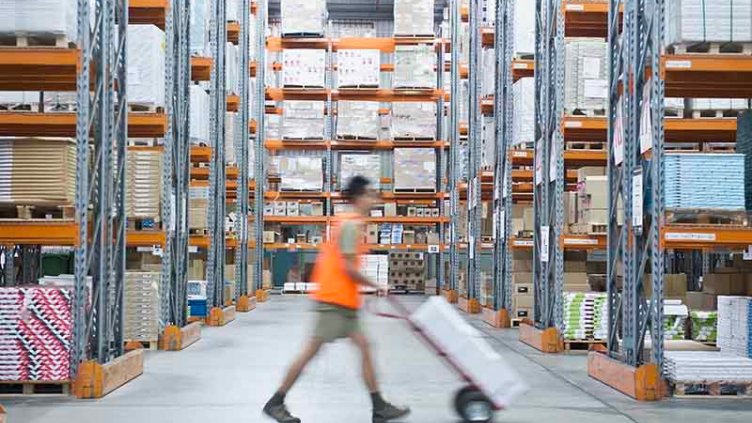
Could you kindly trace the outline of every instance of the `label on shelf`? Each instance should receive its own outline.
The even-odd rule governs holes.
[[[585,10],[585,6],[582,4],[567,4],[566,6],[566,10],[569,11],[583,11]]]
[[[583,126],[583,122],[579,120],[569,120],[569,119],[564,122],[564,127],[567,128],[580,128]]]
[[[514,63],[513,64],[513,69],[529,69],[529,67],[528,63],[520,62],[516,62]]]
[[[526,158],[529,156],[527,152],[525,151],[514,151],[513,153],[513,157]]]
[[[148,247],[140,246],[136,248],[136,251],[140,253],[152,253],[153,251],[153,247]]]
[[[188,249],[189,253],[198,253],[198,249],[199,250],[197,246],[189,246]]]
[[[440,250],[440,249],[439,245],[428,245],[428,249],[427,249],[429,254],[438,254]]]
[[[541,226],[540,230],[541,234],[541,261],[547,263],[549,260],[550,226]]]
[[[653,143],[652,111],[651,106],[651,84],[649,83],[644,87],[643,94],[643,103],[641,109],[640,132],[639,138],[640,144],[640,150],[643,154],[652,149]]]
[[[564,243],[564,244],[573,245],[598,245],[598,241],[597,239],[587,238],[566,238],[565,236]]]
[[[622,109],[624,100],[620,99],[617,104],[616,109],[616,117],[614,125],[613,146],[613,153],[614,163],[619,166],[624,160],[624,133]]]
[[[691,60],[666,60],[665,65],[666,69],[690,69],[692,68],[692,64]]]
[[[641,233],[643,224],[643,176],[641,170],[637,169],[633,174],[632,179],[632,205],[633,219],[632,223],[633,227]]]
[[[751,261],[752,259],[752,245],[751,245],[746,248],[748,249],[743,252],[743,260],[747,261]]]
[[[534,246],[534,241],[532,240],[515,240],[514,243],[515,246],[526,247],[530,247]]]
[[[716,241],[716,234],[712,233],[706,233],[684,232],[668,232],[664,234],[664,239],[668,241]]]
[[[549,182],[553,182],[557,181],[558,171],[559,145],[557,141],[556,132],[551,137],[551,147],[549,159]]]

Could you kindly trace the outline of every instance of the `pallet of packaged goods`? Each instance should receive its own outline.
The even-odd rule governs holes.
[[[523,78],[514,83],[513,88],[513,105],[514,109],[513,118],[513,144],[517,145],[532,144],[535,140],[535,83],[534,78]]]
[[[752,398],[752,360],[745,357],[730,355],[722,352],[678,351],[665,351],[665,366],[666,376],[673,389],[674,396],[688,398],[706,397],[723,398],[735,397],[740,398]]]
[[[666,209],[675,211],[690,210],[709,211],[704,213],[696,213],[697,221],[687,223],[712,224],[738,224],[740,218],[746,220],[745,203],[744,154],[708,154],[668,153],[665,156],[665,187]],[[720,214],[722,219],[715,219]]]
[[[293,140],[319,140],[323,139],[325,126],[324,111],[324,102],[320,101],[285,101],[283,106],[282,127],[282,138]]]
[[[351,88],[377,88],[380,86],[381,68],[380,66],[381,54],[380,50],[374,49],[339,49],[337,52],[337,86],[342,89]]]
[[[208,186],[191,186],[189,190],[189,199],[188,204],[190,220],[189,221],[189,230],[192,234],[205,235],[208,229],[208,211],[209,191]]]
[[[395,62],[394,71],[392,75],[392,85],[394,89],[426,90],[436,88],[436,55],[433,46],[428,44],[422,44],[420,45],[398,45],[395,50],[394,57]]]
[[[689,100],[689,108],[694,119],[703,119],[707,118],[711,119],[724,118],[728,118],[733,119],[737,118],[740,112],[749,109],[749,99],[730,99],[732,98],[722,99],[694,98]]]
[[[434,34],[434,6],[435,0],[394,0],[394,35],[398,37],[432,37]]]
[[[590,344],[603,344],[607,338],[608,328],[607,294],[598,292],[565,292],[563,304],[564,312],[564,322],[562,333],[567,350],[589,350]]]
[[[322,49],[284,49],[282,52],[282,86],[293,88],[322,88],[326,86],[326,50]]]
[[[67,393],[70,374],[71,350],[73,340],[72,288],[64,288],[40,286],[0,287],[0,350],[5,351],[0,356],[0,393],[22,394]]]
[[[390,252],[388,257],[389,279],[389,290],[394,291],[408,293],[425,293],[426,265],[425,254],[421,252]]]
[[[730,296],[718,296],[717,302],[718,306],[718,326],[717,343],[722,353],[752,358],[752,297]],[[748,379],[752,382],[752,376]]]
[[[327,9],[326,0],[281,0],[281,32],[283,37],[321,37],[324,35],[327,16]]]
[[[380,116],[380,103],[376,102],[340,101],[337,104],[336,134],[338,139],[351,140],[376,141],[382,133],[382,116]]]
[[[191,85],[189,89],[190,103],[190,122],[189,135],[192,145],[207,145],[209,142],[209,119],[205,118],[209,116],[210,106],[210,97],[206,90],[197,85]]]
[[[46,216],[62,218],[70,217],[70,212],[66,213],[66,209],[72,206],[75,198],[76,158],[76,148],[74,140],[66,138],[1,138],[0,143],[0,155],[2,159],[0,166],[0,206],[4,207],[6,215],[10,212],[12,218],[26,219]]]
[[[395,142],[404,141],[435,140],[437,131],[436,124],[437,105],[432,102],[396,102],[392,104],[391,117],[391,133]]]
[[[420,192],[433,193],[436,189],[436,151],[431,148],[394,148],[394,193],[407,192],[415,193]]]
[[[752,12],[752,0],[725,0],[708,5],[701,0],[673,0],[666,3],[666,27],[665,46],[670,47],[669,52],[677,54],[696,53],[718,54],[733,53],[752,54],[752,20],[750,16]]]
[[[67,48],[76,42],[77,36],[77,3],[72,0],[41,0],[37,1],[9,0],[0,3],[0,45],[16,47],[46,47]]]
[[[130,150],[127,155],[126,172],[126,216],[129,221],[135,221],[139,223],[146,221],[159,222],[161,217],[161,204],[162,158],[162,152],[154,150]]]
[[[374,188],[379,190],[381,175],[381,158],[378,154],[348,153],[344,153],[339,156],[340,160],[340,186],[344,187],[351,178],[358,175],[368,178]]]
[[[158,346],[161,313],[160,290],[161,272],[126,271],[124,280],[123,305],[124,332],[123,337],[128,342],[142,343],[149,349],[157,350]]]
[[[286,156],[276,158],[277,166],[281,180],[279,187],[281,191],[308,191],[319,192],[323,191],[323,158],[310,156],[300,157]]]
[[[565,111],[570,114],[592,116],[604,116],[607,104],[608,91],[607,44],[602,39],[572,39],[566,41],[565,82],[564,90],[565,98]]]
[[[154,25],[128,25],[127,34],[128,76],[127,81],[128,103],[133,111],[140,111],[155,112],[165,106],[165,33]]]

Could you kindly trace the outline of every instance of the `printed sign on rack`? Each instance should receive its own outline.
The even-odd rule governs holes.
[[[541,261],[546,263],[549,262],[549,250],[550,238],[549,240],[550,234],[550,226],[541,226],[540,230],[541,234]]]
[[[555,182],[557,179],[558,170],[557,161],[558,163],[559,149],[555,132],[551,137],[551,144],[549,160],[549,182]]]
[[[623,163],[624,157],[624,134],[622,106],[623,106],[623,101],[621,98],[617,104],[616,113],[616,119],[614,125],[614,131],[612,143],[613,143],[613,158],[616,165]]]
[[[543,162],[542,153],[542,143],[540,140],[536,143],[535,150],[535,184],[539,186],[542,182],[543,177],[542,160]]]
[[[438,254],[440,250],[440,249],[439,245],[428,245],[428,253],[431,254]]]
[[[639,169],[634,171],[632,178],[632,209],[633,215],[632,224],[636,232],[641,233],[643,224],[643,176],[641,170]]]
[[[743,253],[743,260],[747,261],[751,261],[752,259],[752,245],[749,245],[747,249]]]
[[[640,130],[640,150],[643,154],[653,148],[653,134],[651,101],[651,84],[649,83],[644,87],[643,94],[643,101],[641,109]]]

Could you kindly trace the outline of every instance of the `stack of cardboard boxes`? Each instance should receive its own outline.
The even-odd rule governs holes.
[[[389,288],[395,290],[402,290],[410,292],[425,292],[426,265],[425,254],[421,252],[390,252],[388,265],[389,271]]]
[[[533,259],[531,250],[514,250],[512,264],[513,274],[512,279],[513,287],[512,306],[513,306],[512,319],[533,318],[534,289],[533,284]]]

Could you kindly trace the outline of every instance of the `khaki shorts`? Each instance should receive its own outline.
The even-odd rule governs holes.
[[[349,337],[354,334],[362,333],[362,331],[357,310],[350,309],[329,304],[321,303],[316,303],[314,310],[315,310],[317,317],[313,336],[327,343],[340,339]]]

